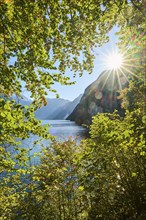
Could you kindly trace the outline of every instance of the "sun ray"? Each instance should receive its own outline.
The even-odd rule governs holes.
[[[117,55],[118,53],[118,55],[123,57],[123,64],[126,65],[130,65],[131,67],[135,66],[134,63],[135,60],[136,62],[137,58],[132,57],[132,55],[130,51],[129,50],[129,49],[124,50],[126,51],[122,51],[118,52],[120,51],[116,48],[112,47],[112,48],[109,52],[109,49],[105,49],[107,50],[104,52],[100,50],[100,48],[98,48],[99,50],[99,52],[94,54],[99,55],[101,55],[101,59],[100,57],[98,58],[104,62],[102,62],[98,65],[104,65],[105,67],[106,60],[113,55]]]
[[[113,74],[112,83],[112,87],[113,89],[115,78],[115,70],[113,70]]]
[[[125,73],[123,72],[122,68],[119,68],[120,73],[122,73],[122,75],[127,79],[125,80],[129,82],[129,80]]]
[[[102,91],[104,87],[105,86],[110,75],[112,71],[113,70],[106,70],[105,73],[109,73],[108,74],[104,83],[101,89]]]
[[[98,66],[106,68],[105,69],[105,81],[104,81],[101,89],[103,90],[103,89],[108,82],[109,82],[109,77],[111,81],[112,79],[111,86],[111,93],[114,89],[114,87],[116,84],[115,79],[117,82],[117,89],[118,87],[120,91],[121,90],[125,84],[129,82],[131,77],[132,78],[134,77],[139,78],[139,79],[143,77],[139,77],[136,73],[136,69],[139,69],[140,67],[139,56],[137,55],[133,55],[129,48],[128,48],[124,50],[119,50],[118,48],[110,47],[112,48],[104,48],[104,52],[99,49],[101,48],[98,48],[98,53],[100,62],[98,62]],[[111,73],[113,75],[110,77]]]
[[[122,69],[123,69],[127,72],[131,74],[131,75],[136,77],[137,78],[141,78],[127,68],[123,66],[122,65]]]
[[[114,70],[116,71],[116,73],[119,85],[120,91],[122,89],[121,82],[120,81],[118,69]]]
[[[122,54],[118,53],[114,53],[114,52],[109,56],[107,57],[106,64],[108,69],[118,69],[122,66],[123,62],[123,58]]]

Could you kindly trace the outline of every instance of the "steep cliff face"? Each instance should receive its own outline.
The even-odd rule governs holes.
[[[70,120],[74,121],[79,124],[90,124],[92,119],[92,116],[97,114],[99,112],[108,112],[112,113],[115,109],[117,109],[120,115],[124,115],[124,112],[122,108],[121,110],[121,100],[118,98],[120,90],[126,87],[128,84],[127,78],[122,73],[118,73],[118,74],[114,71],[104,71],[106,72],[102,72],[98,79],[91,84],[86,88],[84,93],[79,104],[78,104],[74,110],[69,116],[67,119]]]

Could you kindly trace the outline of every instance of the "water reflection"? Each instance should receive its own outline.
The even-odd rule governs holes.
[[[74,122],[72,122],[68,120],[50,120],[48,121],[44,121],[43,124],[49,123],[51,126],[51,128],[49,130],[50,134],[56,136],[57,140],[69,139],[67,138],[72,137],[74,139],[81,139],[85,137],[87,132],[88,131],[84,128],[80,126],[79,126]]]
[[[55,136],[57,141],[61,142],[69,139],[70,138],[78,143],[79,143],[81,139],[85,138],[87,135],[87,129],[81,126],[79,126],[74,122],[72,122],[68,120],[44,120],[43,119],[42,124],[50,124],[50,126],[49,133],[54,136]],[[39,137],[31,134],[29,138],[22,141],[22,147],[29,149],[30,149],[29,153],[30,155],[31,161],[33,165],[37,163],[38,163],[38,157],[33,158],[34,153],[39,153],[41,150],[41,146],[47,147],[50,145],[51,141],[49,140],[45,140],[45,139],[40,143],[36,143],[38,144],[34,145],[34,142],[37,142],[38,139],[39,141]]]

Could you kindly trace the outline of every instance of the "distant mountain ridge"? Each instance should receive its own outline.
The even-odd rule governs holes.
[[[45,106],[43,106],[35,111],[35,116],[37,119],[44,120],[57,120],[66,119],[68,115],[72,114],[71,113],[74,109],[78,103],[79,103],[82,96],[83,95],[79,95],[75,100],[71,101],[65,99],[59,98],[47,98],[47,105]],[[12,98],[13,99],[18,103],[22,104],[24,106],[28,106],[31,104],[32,100],[31,100],[26,97],[22,95],[21,97],[17,97],[16,95],[13,95]]]
[[[45,106],[40,107],[42,108],[37,109],[37,111],[35,113],[35,117],[42,120],[52,120],[53,118],[53,113],[59,109],[60,109],[66,104],[71,102],[68,100],[67,100],[60,98],[47,98],[47,105]],[[61,119],[63,119],[62,117]]]
[[[29,106],[31,104],[32,100],[23,95],[20,96],[22,97],[19,97],[15,95],[14,95],[10,98],[14,99],[17,103],[19,103],[24,106]]]
[[[100,76],[95,81],[86,88],[80,102],[73,111],[67,118],[69,120],[74,121],[79,124],[91,124],[92,119],[92,115],[93,116],[100,112],[107,112],[111,113],[116,109],[117,109],[120,115],[124,115],[124,111],[121,107],[121,100],[118,98],[120,90],[128,86],[128,82],[127,79],[124,74],[120,73],[117,74],[115,71],[105,71],[100,74]]]
[[[71,113],[80,101],[82,96],[83,95],[79,95],[77,98],[72,101],[70,101],[67,103],[66,103],[62,106],[61,106],[60,110],[58,107],[57,110],[53,112],[52,116],[51,114],[50,117],[52,119],[59,119],[57,120],[62,119],[66,119]]]

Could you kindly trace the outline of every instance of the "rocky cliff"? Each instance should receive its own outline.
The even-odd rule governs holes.
[[[107,112],[111,113],[116,109],[117,109],[120,115],[124,115],[124,111],[121,107],[121,100],[118,98],[120,90],[124,88],[128,85],[127,77],[124,74],[120,73],[116,73],[116,71],[105,71],[101,73],[101,74],[97,79],[96,81],[95,81],[86,88],[80,102],[73,111],[68,117],[67,119],[70,120],[74,121],[79,124],[90,124],[92,119],[92,116],[97,114],[99,112]]]

